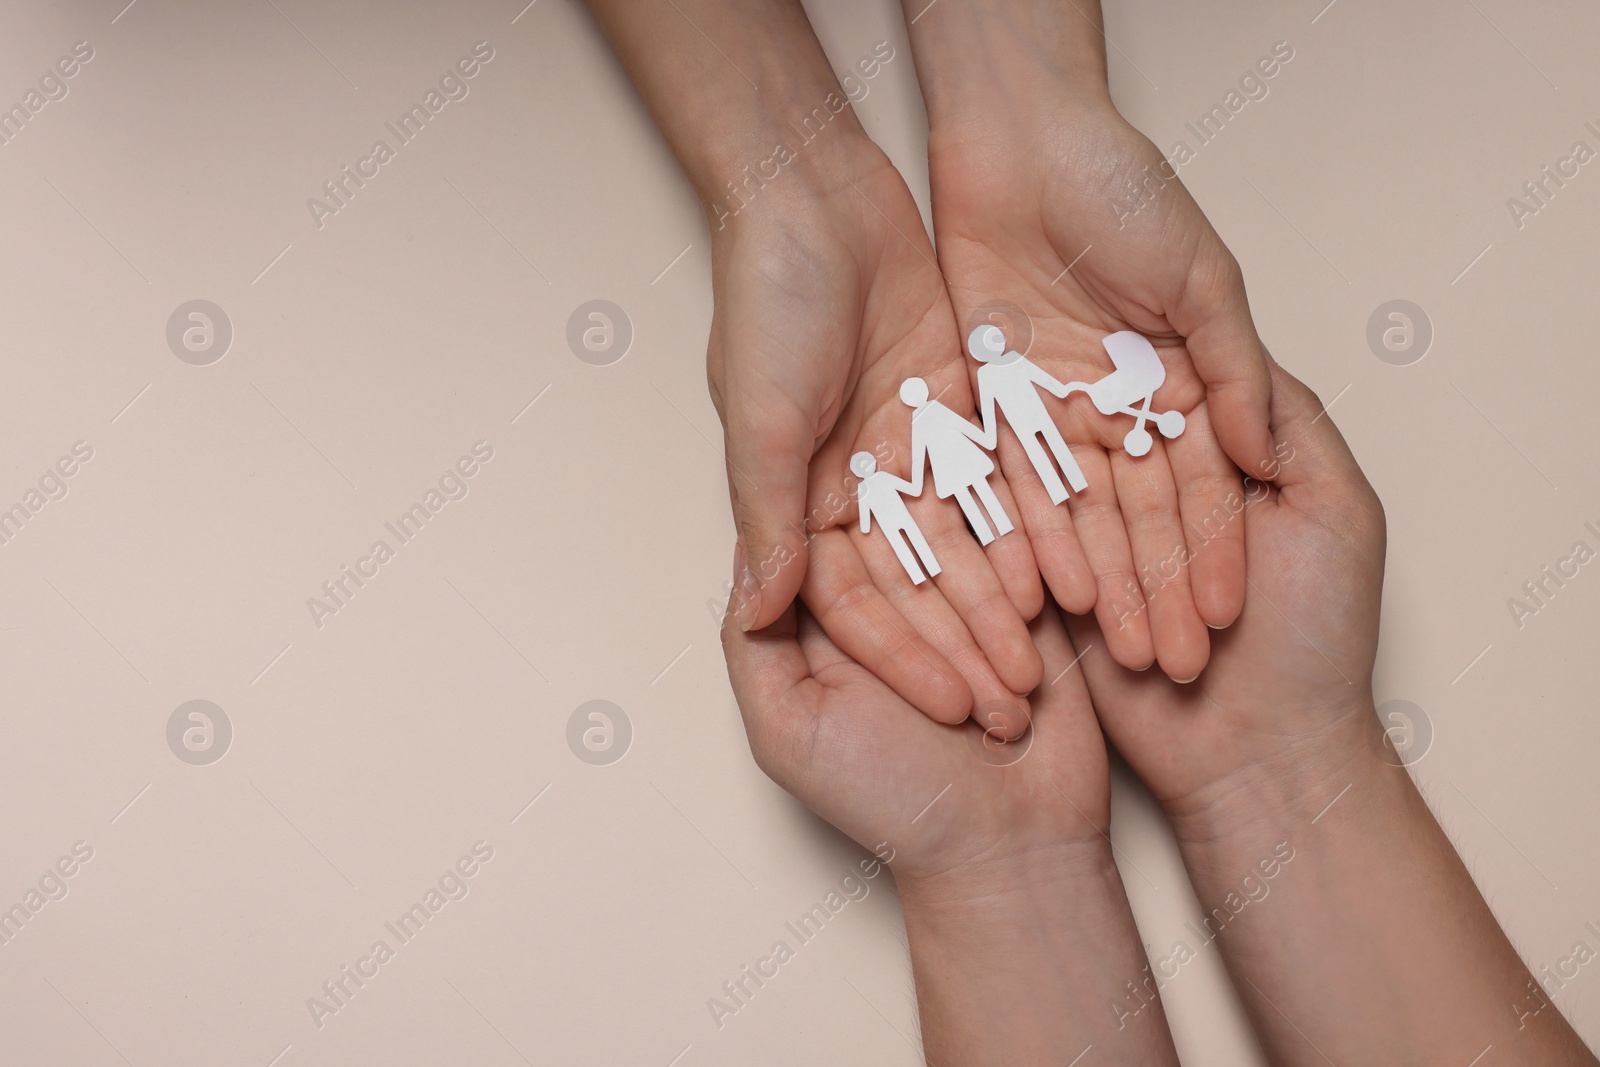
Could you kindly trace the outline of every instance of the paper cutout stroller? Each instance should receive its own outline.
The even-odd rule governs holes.
[[[1116,368],[1112,373],[1094,383],[1067,382],[1067,391],[1081,390],[1087,393],[1098,411],[1104,415],[1127,414],[1135,417],[1135,426],[1124,438],[1123,445],[1129,456],[1145,456],[1153,447],[1153,437],[1145,427],[1146,421],[1153,421],[1163,437],[1170,439],[1179,436],[1185,428],[1185,418],[1182,412],[1175,410],[1157,413],[1150,412],[1154,392],[1165,382],[1165,369],[1154,347],[1146,337],[1134,331],[1121,331],[1102,338],[1102,343]]]

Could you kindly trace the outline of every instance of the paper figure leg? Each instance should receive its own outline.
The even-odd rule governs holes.
[[[1065,475],[1073,491],[1081,493],[1087,489],[1088,483],[1066,442],[1053,422],[1049,422],[1043,427],[1042,435]],[[1052,494],[1052,502],[1061,503]],[[1062,500],[1067,496],[1063,492]]]
[[[936,576],[941,573],[941,568],[931,549],[929,544],[917,525],[911,524],[905,531],[906,536],[920,558],[929,575]]]
[[[971,527],[982,545],[989,545],[995,537],[972,495],[969,487],[963,487],[955,490],[954,495]],[[980,485],[987,489],[987,483],[981,481]]]
[[[915,586],[919,585],[926,579],[913,553],[911,546],[906,543],[905,531],[896,531],[885,527],[885,533],[897,557]],[[916,531],[913,526],[910,531]]]
[[[998,532],[1002,535],[1013,531],[1014,527],[1012,523],[993,490],[986,479],[977,483],[974,488],[993,521]]]
[[[1035,433],[1034,434],[1018,435],[1028,456],[1049,496],[1052,504],[1060,504],[1068,498],[1069,493],[1066,485],[1058,475],[1055,466]]]

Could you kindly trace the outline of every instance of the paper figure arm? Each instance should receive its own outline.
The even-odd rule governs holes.
[[[915,486],[910,482],[892,475],[886,473],[882,475],[883,484],[890,485],[902,493],[915,496],[919,495],[920,487]]]
[[[857,498],[860,528],[862,534],[871,534],[871,509],[869,501],[868,481],[864,480],[857,486]]]
[[[951,412],[954,417],[956,430],[990,452],[995,450],[997,441],[997,427],[987,431],[983,428],[975,425],[969,420]]]
[[[990,451],[996,450],[997,442],[998,422],[996,413],[997,403],[994,389],[991,381],[980,371],[979,378],[980,400],[980,409],[983,436],[973,439]]]
[[[1065,398],[1075,387],[1082,388],[1082,383],[1064,384],[1036,364],[1030,363],[1030,379],[1038,385],[1042,386],[1053,395],[1059,398]]]

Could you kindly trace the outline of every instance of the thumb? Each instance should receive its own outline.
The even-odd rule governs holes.
[[[1315,393],[1274,361],[1270,366],[1272,431],[1278,443],[1271,470],[1263,479],[1273,481],[1286,501],[1300,507],[1330,508],[1347,515],[1347,521],[1357,518],[1373,520],[1382,527],[1382,507],[1349,446]]]
[[[804,521],[810,463],[814,448],[813,427],[787,397],[730,396],[726,433],[726,450],[734,515],[739,534],[730,612],[742,631],[761,629],[776,621],[793,602],[801,586],[807,563],[807,534]]]
[[[1266,354],[1251,317],[1242,274],[1237,262],[1213,232],[1192,268],[1171,324],[1183,334],[1194,368],[1207,387],[1206,399],[1217,441],[1237,466],[1257,478],[1270,478],[1273,440],[1269,428],[1269,406],[1272,389]]]

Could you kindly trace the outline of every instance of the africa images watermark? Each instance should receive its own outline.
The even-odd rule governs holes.
[[[1514,596],[1507,599],[1507,607],[1519,632],[1525,627],[1528,620],[1548,607],[1569,582],[1577,578],[1583,566],[1596,558],[1596,550],[1585,540],[1581,538],[1575,541],[1566,555],[1543,567],[1539,574],[1523,583],[1521,597]],[[1594,522],[1586,522],[1583,529],[1586,535],[1594,537],[1600,544],[1600,527]]]
[[[65,899],[69,892],[68,880],[74,877],[95,855],[93,847],[85,841],[79,840],[72,845],[70,852],[59,857],[22,896],[21,900],[0,913],[0,946],[9,945],[47,904]]]
[[[411,142],[449,103],[464,101],[470,92],[469,82],[495,57],[495,50],[486,40],[473,45],[470,54],[462,57],[437,80],[437,87],[430,87],[419,103],[415,103],[395,121],[385,122],[383,126],[396,143],[392,147],[384,137],[375,141],[369,154],[357,159],[353,170],[349,164],[342,166],[335,177],[323,183],[322,192],[325,199],[313,196],[306,201],[312,221],[318,230],[324,229],[327,218],[343,210],[366,183],[379,175],[383,166],[397,157],[398,150]]]
[[[861,859],[855,867],[842,876],[836,888],[830,888],[820,901],[794,920],[784,922],[784,929],[796,941],[793,947],[785,937],[776,940],[766,954],[741,967],[734,977],[723,983],[721,994],[707,998],[706,1007],[717,1030],[723,1029],[729,1019],[751,1004],[756,994],[781,973],[781,967],[796,958],[797,950],[815,938],[827,924],[850,904],[864,900],[870,892],[870,884],[894,859],[895,851],[886,840],[873,848],[874,857]]]
[[[409,543],[421,533],[426,524],[450,502],[465,499],[470,490],[470,482],[494,457],[494,448],[488,441],[481,440],[473,444],[470,455],[464,454],[428,489],[420,500],[391,521],[385,521],[383,525],[396,542],[392,547],[387,538],[376,539],[366,554],[357,558],[352,565],[342,565],[339,574],[321,584],[322,596],[307,597],[306,606],[317,629],[323,629],[325,618],[337,614],[350,603],[365,585],[380,574],[382,566],[397,557],[398,548]]]
[[[1598,157],[1596,151],[1585,139],[1575,141],[1568,153],[1558,158],[1553,166],[1549,164],[1542,166],[1537,176],[1523,183],[1520,196],[1509,197],[1505,202],[1512,221],[1519,231],[1525,227],[1527,219],[1538,214],[1551,203],[1567,183],[1577,178],[1581,172],[1581,168]],[[1600,130],[1592,120],[1583,124],[1586,130],[1600,141]]]
[[[1271,890],[1270,884],[1295,857],[1296,850],[1285,840],[1274,846],[1273,852],[1259,861],[1241,881],[1238,887],[1226,894],[1223,901],[1202,918],[1201,927],[1190,921],[1185,924],[1197,943],[1192,948],[1187,940],[1179,939],[1167,955],[1145,965],[1142,976],[1127,983],[1125,995],[1109,1003],[1121,1030],[1147,1007],[1157,1002],[1159,991],[1176,978],[1182,967],[1198,958],[1200,951],[1219,938],[1228,927],[1250,904],[1264,902]]]
[[[1510,1005],[1518,1023],[1518,1030],[1525,1029],[1530,1019],[1536,1018],[1550,1003],[1549,998],[1573,983],[1581,974],[1583,968],[1600,957],[1600,953],[1581,937],[1574,944],[1570,952],[1554,964],[1541,967],[1537,973],[1537,981],[1530,979],[1527,983],[1524,995]],[[1584,930],[1600,944],[1600,925],[1594,919],[1584,923]]]
[[[26,524],[49,504],[65,499],[70,490],[69,482],[94,456],[94,449],[87,441],[80,440],[73,443],[69,454],[60,457],[36,480],[36,487],[28,489],[17,503],[0,511],[0,545],[8,544],[19,535]]]
[[[383,924],[386,935],[375,940],[367,953],[350,964],[341,965],[335,977],[323,982],[321,994],[306,998],[306,1006],[317,1029],[323,1029],[327,1018],[348,1007],[358,992],[379,975],[382,968],[396,957],[400,948],[410,943],[449,903],[464,900],[470,891],[470,881],[495,855],[492,845],[483,840],[478,840],[428,887],[418,900],[396,918]]]
[[[1295,50],[1286,40],[1274,43],[1270,54],[1262,57],[1238,79],[1237,88],[1230,89],[1219,104],[1215,104],[1195,122],[1185,122],[1184,127],[1197,140],[1194,148],[1185,140],[1178,140],[1155,167],[1145,165],[1139,174],[1129,176],[1124,197],[1112,202],[1121,229],[1146,206],[1154,202],[1168,183],[1177,180],[1179,170],[1197,158],[1199,150],[1214,141],[1248,104],[1266,99],[1270,91],[1269,83],[1295,56]]]
[[[1155,597],[1177,579],[1198,554],[1224,534],[1231,523],[1240,519],[1248,507],[1265,500],[1269,492],[1269,482],[1277,478],[1283,466],[1294,460],[1296,454],[1292,443],[1285,441],[1274,444],[1274,459],[1262,462],[1262,478],[1245,476],[1242,493],[1230,490],[1224,500],[1192,527],[1202,539],[1192,550],[1187,543],[1182,543],[1160,561],[1143,565],[1139,579],[1127,578],[1123,600],[1113,605],[1120,629],[1125,628],[1128,619],[1138,617]]]
[[[877,43],[869,54],[856,61],[851,71],[839,80],[845,96],[830,91],[821,103],[801,118],[798,125],[791,119],[787,127],[797,135],[792,147],[788,141],[778,140],[769,156],[753,164],[746,163],[741,166],[742,180],[730,180],[725,183],[728,190],[727,202],[713,201],[710,205],[716,219],[716,229],[722,230],[729,219],[748,207],[766,185],[778,179],[785,168],[799,158],[799,152],[823,134],[835,118],[849,106],[865,99],[871,90],[869,84],[896,55],[896,50],[885,40]]]
[[[65,100],[70,90],[69,82],[95,57],[94,48],[85,39],[72,44],[70,53],[61,57],[37,79],[37,88],[29,88],[19,102],[0,112],[0,147],[8,146],[49,103]]]

